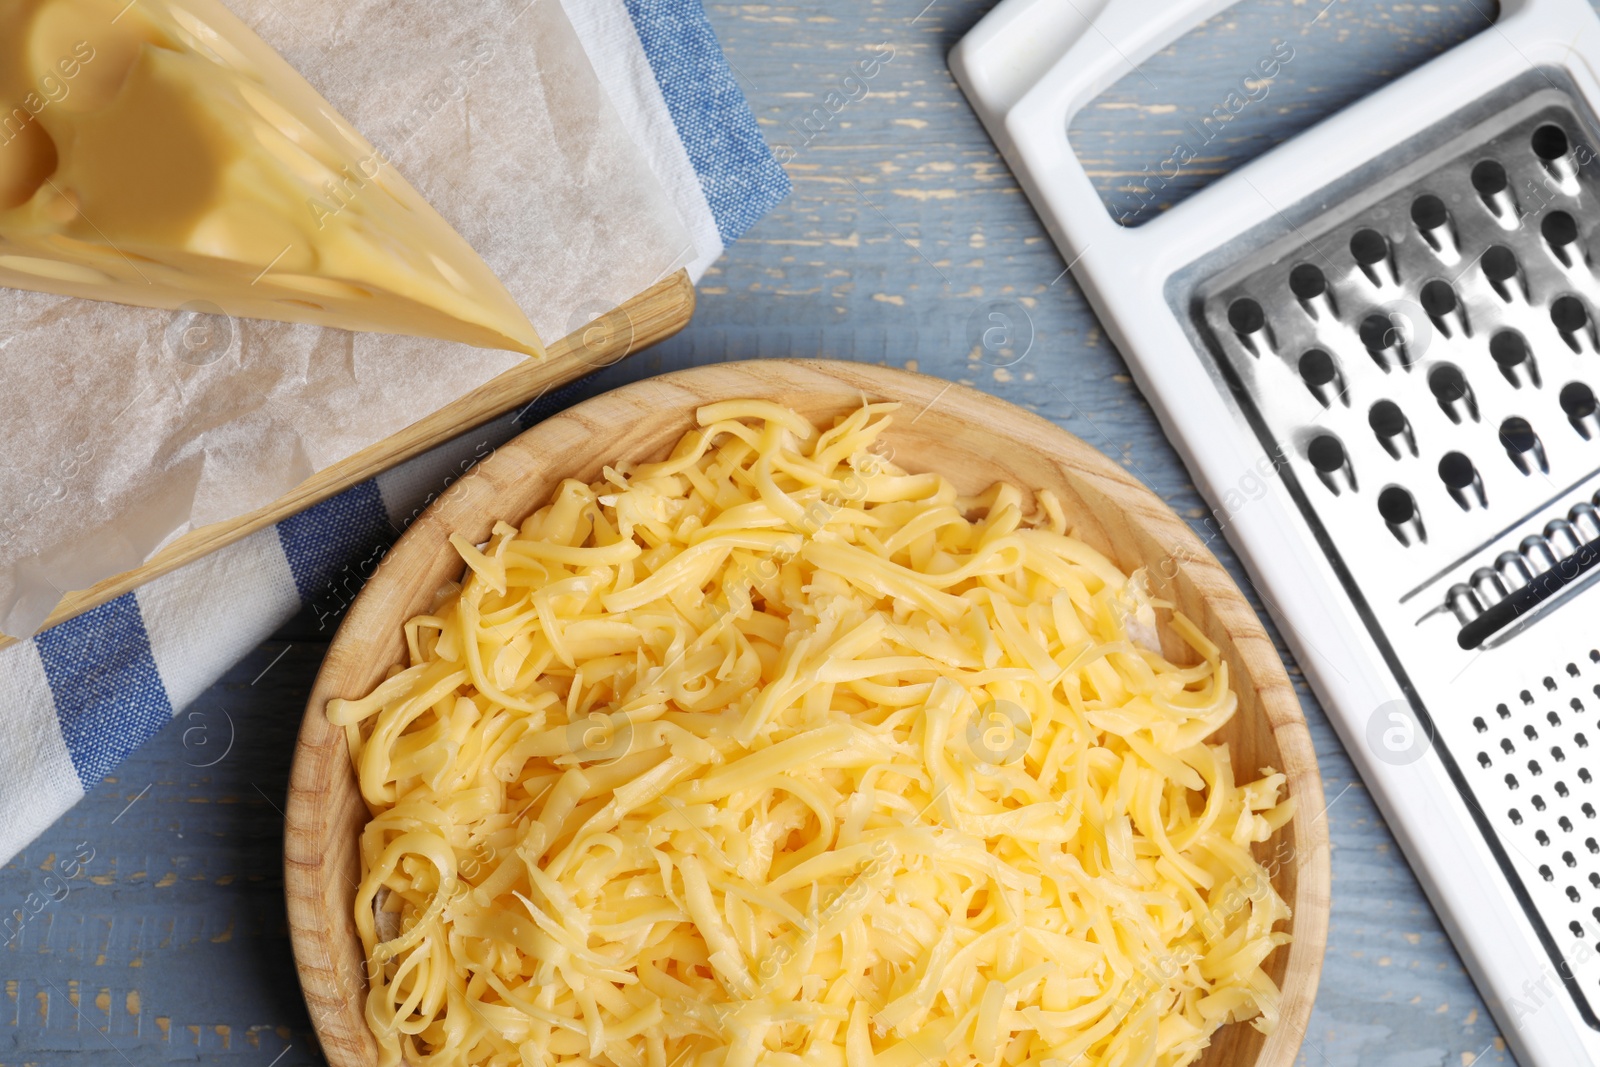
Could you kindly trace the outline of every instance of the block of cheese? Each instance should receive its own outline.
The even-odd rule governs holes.
[[[215,0],[0,0],[0,285],[149,307],[215,307],[231,315],[436,338],[539,355],[543,352],[534,328],[487,264],[401,176],[384,152],[366,140],[278,54]]]

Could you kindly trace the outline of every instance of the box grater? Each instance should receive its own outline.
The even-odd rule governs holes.
[[[1013,169],[1210,503],[1396,833],[1520,1061],[1545,1067],[1600,1061],[1600,575],[1600,122],[1600,24],[1586,0],[1507,1],[1495,26],[1217,182],[1149,223],[1126,229],[1111,218],[1067,141],[1073,114],[1137,64],[1228,4],[1222,0],[1110,0],[1091,16],[1057,0],[1005,0],[952,51],[950,67]],[[1244,492],[1263,470],[1275,473],[1265,495]]]

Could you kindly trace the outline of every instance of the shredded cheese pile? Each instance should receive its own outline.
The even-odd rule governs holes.
[[[824,430],[772,402],[709,404],[667,461],[607,469],[593,486],[569,480],[520,529],[498,522],[485,546],[453,540],[467,567],[463,583],[405,626],[409,659],[364,699],[329,701],[328,719],[344,728],[369,808],[355,916],[369,962],[367,1016],[385,1065],[528,1065],[921,1067],[925,1064],[1185,1065],[1226,1021],[1274,1027],[1280,994],[1261,964],[1289,935],[1274,928],[1290,914],[1252,850],[1292,817],[1280,772],[1238,784],[1225,746],[1205,742],[1237,708],[1218,650],[1178,613],[1170,621],[1199,663],[1179,667],[1144,645],[1156,616],[1142,585],[1072,536],[1057,500],[1000,483],[970,499],[937,474],[907,474],[889,462],[880,438],[894,404],[867,404]]]

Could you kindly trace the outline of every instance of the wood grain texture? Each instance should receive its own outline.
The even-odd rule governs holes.
[[[997,481],[1057,492],[1077,535],[1128,571],[1146,567],[1155,597],[1173,602],[1221,649],[1240,699],[1239,713],[1220,731],[1238,768],[1278,767],[1303,813],[1258,850],[1264,861],[1281,844],[1292,846],[1273,883],[1293,909],[1292,943],[1272,956],[1266,967],[1283,990],[1282,1023],[1269,1037],[1244,1024],[1225,1027],[1201,1061],[1203,1067],[1290,1067],[1298,1052],[1316,993],[1327,931],[1329,860],[1321,779],[1299,701],[1271,641],[1231,578],[1182,521],[1144,486],[1093,448],[1042,419],[979,392],[907,372],[840,362],[760,361],[699,368],[631,384],[552,417],[503,447],[414,523],[358,597],[324,661],[306,710],[290,781],[285,842],[285,878],[289,923],[301,983],[324,1053],[333,1067],[372,1067],[377,1049],[364,1021],[363,961],[351,911],[359,869],[358,837],[369,816],[356,784],[343,731],[323,717],[328,699],[364,697],[404,655],[402,624],[430,607],[441,587],[464,570],[448,539],[454,532],[481,543],[497,519],[516,524],[544,504],[563,478],[594,481],[606,463],[661,460],[694,422],[700,404],[752,396],[784,403],[819,424],[859,406],[863,399],[899,401],[905,406],[884,436],[899,464],[915,472],[938,471],[973,496]],[[1163,650],[1174,659],[1193,662],[1193,653],[1164,627]]]
[[[617,362],[681,330],[689,321],[695,308],[695,290],[686,273],[680,271],[547,348],[545,360],[527,360],[395,434],[323,469],[274,502],[240,517],[209,525],[180,537],[141,566],[64,596],[42,627],[47,628],[103,604],[151,580],[308,507],[490,419],[594,370]],[[17,640],[0,633],[0,648]]]

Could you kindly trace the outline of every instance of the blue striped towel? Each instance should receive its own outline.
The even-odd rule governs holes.
[[[304,607],[334,619],[358,587],[363,570],[451,478],[528,425],[564,406],[560,390],[515,415],[504,417],[65,623],[0,652],[0,864],[10,859],[233,665]],[[697,243],[690,272],[697,280],[726,246],[788,194],[789,181],[768,150],[698,0],[581,0],[563,3],[628,129],[651,163]]]

